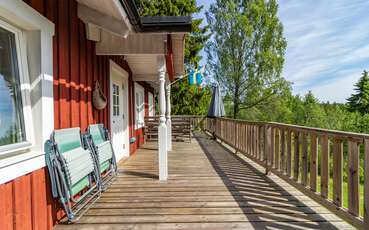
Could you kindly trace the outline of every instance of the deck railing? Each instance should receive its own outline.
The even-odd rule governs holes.
[[[203,116],[187,115],[171,115],[172,131],[172,138],[176,140],[182,140],[185,138],[191,141],[191,129],[195,129],[200,128],[201,121],[205,119]],[[145,129],[144,127],[145,140],[150,141],[158,139],[158,132],[159,116],[146,116],[145,119]]]
[[[264,167],[266,171],[276,174],[307,195],[359,229],[369,229],[369,135],[305,127],[278,123],[254,122],[222,118],[205,118],[202,122],[202,128],[236,150],[243,153]],[[200,122],[199,118],[195,118]]]

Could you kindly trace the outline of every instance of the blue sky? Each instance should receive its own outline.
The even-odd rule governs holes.
[[[369,70],[369,13],[368,15],[369,4],[369,0],[279,0],[279,16],[284,26],[284,34],[288,43],[285,60],[283,75],[287,80],[293,82],[293,93],[302,95],[311,90],[320,101],[343,102],[353,91],[353,85],[360,77],[364,69]],[[198,4],[205,6],[203,12],[195,17],[203,16],[205,11],[213,1],[211,0],[198,0]],[[206,63],[205,54],[203,53],[204,60],[201,62]]]

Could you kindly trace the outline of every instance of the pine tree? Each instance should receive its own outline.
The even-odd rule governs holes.
[[[369,113],[369,80],[368,71],[364,70],[362,76],[356,84],[354,89],[355,93],[351,95],[352,96],[347,99],[348,105],[348,109],[353,112],[357,111],[361,113],[361,114],[365,114]]]

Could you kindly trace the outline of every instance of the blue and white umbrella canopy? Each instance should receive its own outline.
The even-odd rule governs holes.
[[[220,91],[219,86],[217,85],[215,86],[213,86],[213,92],[211,102],[209,107],[207,116],[210,117],[224,117],[225,115],[225,111],[222,97]]]

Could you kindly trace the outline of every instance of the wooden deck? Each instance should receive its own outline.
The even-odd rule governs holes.
[[[173,151],[169,153],[169,179],[166,183],[157,181],[157,149],[155,143],[149,143],[135,155],[121,164],[118,178],[91,209],[74,225],[58,225],[55,229],[213,229],[352,229],[352,227],[318,204],[310,199],[276,176],[265,176],[260,168],[242,155],[236,155],[230,152],[203,134],[197,133],[191,143],[173,143]]]

